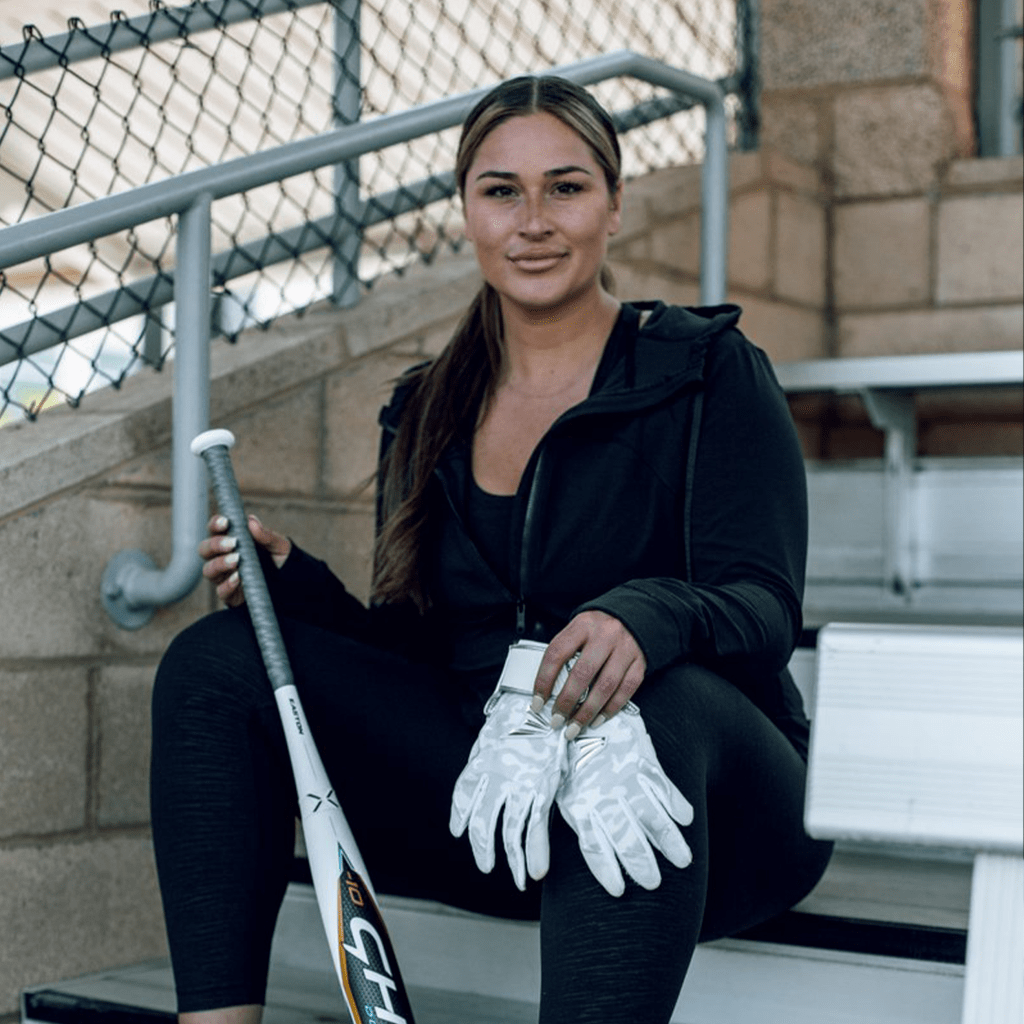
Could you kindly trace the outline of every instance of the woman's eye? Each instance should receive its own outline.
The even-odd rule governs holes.
[[[583,187],[578,182],[568,181],[563,181],[556,184],[553,191],[557,194],[568,195],[579,193]]]
[[[514,191],[510,186],[504,185],[494,185],[485,190],[484,196],[498,198],[507,198],[514,195]]]

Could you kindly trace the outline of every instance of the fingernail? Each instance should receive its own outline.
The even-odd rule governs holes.
[[[565,722],[565,716],[559,713],[552,714],[551,723],[551,728],[554,730],[561,728]]]
[[[237,546],[237,538],[233,536],[221,538],[220,549],[223,552],[233,551]]]
[[[249,514],[249,520],[254,523],[258,526],[262,527],[261,520],[257,516],[253,514]]]
[[[229,576],[227,583],[231,585],[236,585],[239,581],[239,573],[236,571]]]
[[[542,709],[545,703],[543,696],[539,694],[535,694],[532,699],[530,706],[530,711],[534,713],[539,713]]]
[[[597,729],[607,721],[607,716],[603,714],[597,714],[590,724],[590,729]]]
[[[225,566],[233,566],[238,564],[240,555],[236,552],[226,555],[223,561],[224,561]]]
[[[576,738],[582,730],[582,727],[579,722],[573,720],[566,729],[566,739],[570,742]]]
[[[215,529],[222,530],[227,529],[228,525],[228,518],[222,515],[216,517],[214,525]]]

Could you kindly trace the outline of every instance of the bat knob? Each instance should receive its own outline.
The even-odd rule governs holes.
[[[191,452],[198,456],[211,447],[221,446],[229,449],[235,444],[235,438],[231,431],[224,429],[212,429],[195,436],[190,445]]]

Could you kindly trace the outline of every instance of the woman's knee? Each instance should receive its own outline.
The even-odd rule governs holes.
[[[183,702],[230,698],[233,702],[257,695],[267,685],[254,635],[246,615],[236,610],[226,610],[213,613],[198,620],[179,633],[165,651],[158,668],[154,684],[154,708],[179,705]]]
[[[733,720],[741,704],[749,704],[748,699],[722,677],[699,665],[686,663],[664,669],[645,680],[634,697],[657,749],[663,742],[677,742],[691,747],[695,744],[703,745],[712,736],[719,732],[723,724]]]
[[[753,701],[730,681],[699,665],[686,664],[658,673],[640,687],[636,700],[663,768],[681,789],[684,784],[694,789],[694,796],[743,783],[749,777],[782,775],[787,778],[803,779],[804,763],[781,731]]]

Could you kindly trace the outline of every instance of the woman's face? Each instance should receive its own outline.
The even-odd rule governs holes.
[[[467,237],[473,242],[484,279],[498,292],[506,313],[510,304],[525,312],[552,311],[600,294],[599,278],[609,238],[619,230],[621,187],[610,194],[605,175],[588,144],[573,129],[551,114],[538,113],[513,117],[494,128],[480,144],[465,178],[464,199]]]

